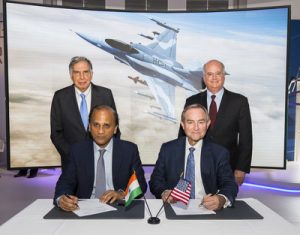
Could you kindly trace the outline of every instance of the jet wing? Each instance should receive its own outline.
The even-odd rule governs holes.
[[[161,108],[164,113],[164,116],[168,119],[175,121],[176,120],[175,115],[175,87],[161,80],[157,79],[147,76],[144,75],[143,78],[147,83],[155,99]]]

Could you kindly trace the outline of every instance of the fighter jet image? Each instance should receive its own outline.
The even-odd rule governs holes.
[[[140,74],[138,79],[129,77],[132,80],[148,86],[153,96],[161,109],[161,112],[147,112],[150,114],[163,119],[176,123],[177,121],[175,114],[175,87],[177,86],[186,90],[187,96],[197,93],[202,87],[202,71],[200,67],[193,70],[185,68],[180,63],[176,61],[176,53],[177,35],[180,30],[154,19],[149,19],[165,29],[161,33],[153,32],[154,37],[146,37],[152,41],[147,46],[140,43],[126,43],[116,39],[107,38],[103,40],[96,39],[83,33],[74,32],[80,37],[95,46],[113,55],[116,60],[131,67]],[[146,36],[139,34],[143,37]]]

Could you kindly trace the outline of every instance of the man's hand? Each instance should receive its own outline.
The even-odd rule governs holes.
[[[162,194],[162,199],[164,202],[171,203],[176,203],[177,201],[176,199],[171,196],[169,196],[172,190],[165,190]]]
[[[201,204],[205,207],[210,210],[220,210],[224,205],[226,201],[226,200],[223,196],[217,195],[207,194],[209,195],[204,196]]]
[[[73,211],[79,208],[78,205],[78,198],[76,196],[68,195],[64,195],[60,197],[58,204],[58,206],[62,209],[66,211]]]
[[[239,187],[240,186],[243,184],[245,176],[245,172],[239,170],[235,170],[234,172],[235,180]]]
[[[102,203],[112,203],[118,200],[121,200],[125,198],[125,192],[121,191],[107,190],[109,191],[104,192],[101,196],[100,198],[99,198]]]

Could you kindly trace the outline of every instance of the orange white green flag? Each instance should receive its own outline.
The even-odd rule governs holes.
[[[134,199],[138,196],[143,193],[136,176],[135,172],[135,170],[129,180],[127,187],[125,191],[125,207],[129,206],[133,200]]]

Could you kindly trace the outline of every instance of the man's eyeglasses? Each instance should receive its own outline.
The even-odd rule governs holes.
[[[219,78],[225,75],[223,74],[225,73],[221,72],[213,73],[211,72],[207,72],[206,75],[208,77],[215,77]]]

